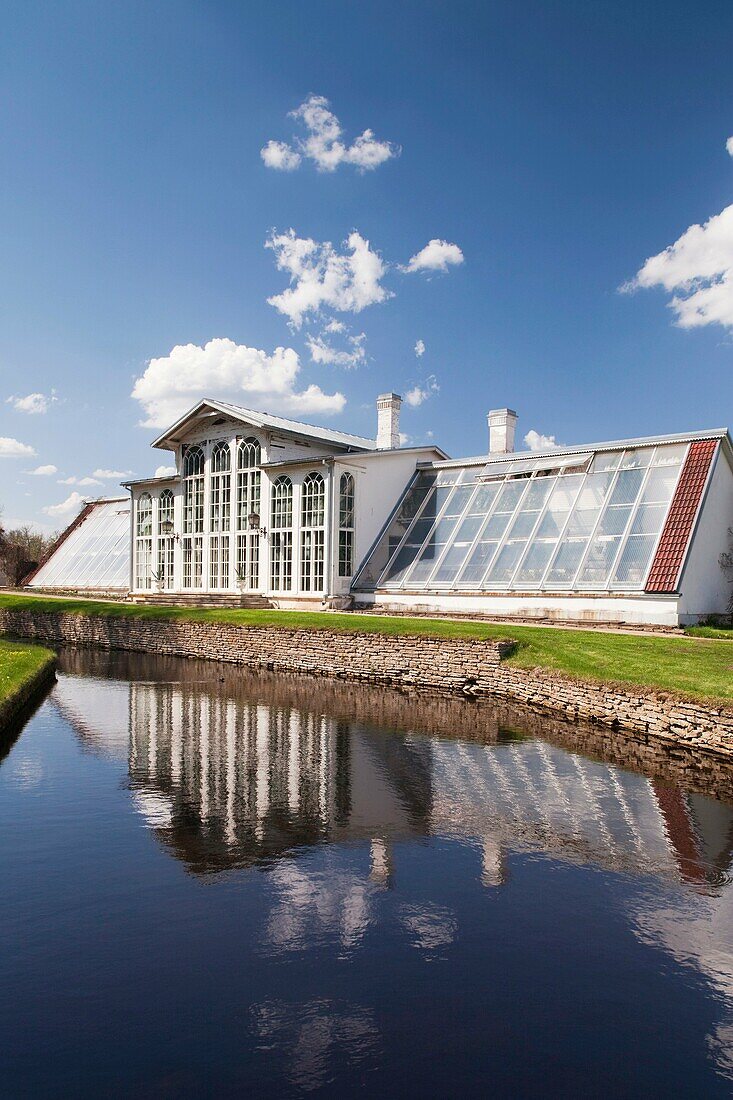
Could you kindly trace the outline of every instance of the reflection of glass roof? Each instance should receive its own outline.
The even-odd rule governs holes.
[[[688,446],[684,443],[602,452],[572,456],[572,465],[547,458],[473,466],[434,467],[417,471],[354,583],[355,590],[385,589],[414,591],[643,590]]]
[[[31,580],[29,587],[60,588],[128,588],[130,564],[130,504],[127,500],[103,501],[93,505],[89,513],[52,554]]]

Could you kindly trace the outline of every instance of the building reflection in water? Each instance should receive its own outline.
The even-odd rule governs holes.
[[[574,753],[534,734],[547,725],[555,742],[583,741],[583,732],[515,711],[507,728],[506,712],[450,700],[419,703],[396,694],[309,680],[257,676],[237,670],[213,682],[211,667],[192,666],[202,680],[148,680],[61,676],[53,698],[89,750],[126,756],[134,807],[163,845],[195,875],[208,876],[241,868],[266,868],[275,894],[264,936],[270,952],[296,951],[317,938],[331,938],[343,952],[354,951],[377,919],[379,894],[400,885],[400,842],[432,836],[462,839],[475,850],[475,879],[491,891],[507,881],[507,855],[522,851],[651,880],[647,904],[630,903],[627,916],[636,935],[696,969],[712,983],[732,1012],[709,1039],[712,1053],[725,1072],[733,1072],[733,895],[728,874],[733,846],[732,805],[677,786],[656,760],[649,776]],[[367,1052],[375,1042],[372,1022],[361,1013],[267,1003],[256,1010],[255,1028],[265,1039],[272,1031],[291,1035],[293,1050],[308,1046],[304,1076],[319,1080],[320,1053],[336,1042]],[[445,953],[457,935],[457,915],[444,905],[410,903],[397,908],[406,941],[428,957]],[[338,855],[343,844],[368,843],[369,855],[361,874]],[[301,857],[318,844],[324,848],[317,863]],[[716,776],[727,794],[729,778]]]

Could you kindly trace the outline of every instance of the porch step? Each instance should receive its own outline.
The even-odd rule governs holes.
[[[265,597],[255,594],[238,595],[234,594],[216,594],[210,593],[194,594],[190,593],[182,594],[171,593],[167,594],[156,593],[144,596],[136,595],[131,598],[132,602],[142,605],[187,607],[204,608],[262,609],[273,608],[275,605]]]

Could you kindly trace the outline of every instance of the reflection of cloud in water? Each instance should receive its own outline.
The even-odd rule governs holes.
[[[401,919],[405,929],[409,932],[414,946],[425,952],[432,953],[453,943],[457,934],[457,922],[449,909],[432,904],[405,906],[401,908]]]
[[[290,1083],[305,1092],[320,1088],[335,1078],[334,1063],[340,1060],[347,1062],[352,1068],[361,1066],[365,1071],[375,1067],[379,1044],[379,1033],[371,1012],[356,1005],[324,999],[301,1003],[288,1003],[281,1001],[269,1001],[252,1007],[253,1028],[260,1041],[257,1048],[262,1053],[273,1053],[279,1060],[284,1057],[284,1072]]]
[[[269,876],[278,897],[268,920],[266,940],[275,952],[304,950],[311,947],[314,941],[335,937],[344,949],[354,948],[361,941],[371,921],[371,897],[377,888],[355,872],[342,867],[326,851],[323,861],[323,867],[316,873],[293,861],[281,862],[274,866]]]

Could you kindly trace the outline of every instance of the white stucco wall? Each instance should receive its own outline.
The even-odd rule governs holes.
[[[403,492],[418,462],[431,460],[437,457],[434,448],[374,452],[367,455],[352,455],[340,457],[334,464],[334,484],[337,498],[340,474],[346,470],[355,477],[355,533],[354,576]],[[331,591],[336,595],[346,594],[350,591],[351,578],[338,578],[337,548],[338,544],[338,500],[333,515],[332,543],[334,548],[331,579]]]
[[[679,619],[677,596],[617,595],[555,595],[543,593],[494,595],[473,595],[391,592],[357,593],[359,603],[375,604],[388,610],[474,614],[492,616],[623,624],[677,626]]]
[[[709,615],[726,613],[731,594],[731,582],[720,567],[719,560],[722,553],[731,549],[729,529],[733,527],[733,471],[722,448],[719,447],[687,558],[680,581],[680,615],[682,623],[690,623]]]

